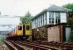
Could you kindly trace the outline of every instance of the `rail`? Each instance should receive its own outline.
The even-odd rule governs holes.
[[[7,41],[5,41],[5,43],[8,47],[10,50],[18,50],[11,42]]]
[[[41,41],[10,41],[13,45],[19,48],[19,49],[26,50],[26,48],[29,48],[29,50],[32,48],[32,50],[50,50],[48,49],[53,50],[73,50],[73,43],[67,43],[57,42],[51,41],[52,42]]]

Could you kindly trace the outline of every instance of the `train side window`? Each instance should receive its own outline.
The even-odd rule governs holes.
[[[26,30],[29,30],[30,28],[30,26],[28,24],[26,27]]]
[[[22,30],[22,26],[18,26],[18,30]]]

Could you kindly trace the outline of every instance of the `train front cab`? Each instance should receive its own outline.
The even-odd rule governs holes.
[[[28,39],[31,35],[32,37],[32,33],[31,24],[26,24],[22,25],[18,25],[16,32],[18,37],[21,39]]]

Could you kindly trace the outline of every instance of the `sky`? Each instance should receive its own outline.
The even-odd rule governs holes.
[[[30,12],[32,16],[34,16],[40,12],[44,9],[48,8],[49,6],[54,4],[60,6],[61,6],[68,3],[73,3],[73,0],[0,0],[0,9],[1,15],[5,15],[18,16],[23,16],[29,11]]]
[[[0,0],[0,13],[1,11],[0,17],[0,31],[3,30],[8,30],[9,29],[10,30],[8,26],[3,27],[5,26],[1,26],[2,25],[12,24],[15,25],[19,23],[20,22],[19,19],[13,18],[15,19],[11,18],[7,18],[7,16],[5,18],[1,18],[5,15],[12,16],[14,17],[15,16],[23,16],[29,11],[33,17],[34,16],[36,15],[43,10],[48,8],[49,6],[53,5],[62,6],[69,3],[73,3],[73,0]],[[13,25],[12,27],[14,27]]]
[[[15,28],[20,22],[20,18],[18,17],[12,17],[4,16],[0,16],[0,31],[10,31],[14,29],[15,29]]]

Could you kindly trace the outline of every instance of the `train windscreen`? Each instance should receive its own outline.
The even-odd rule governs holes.
[[[18,26],[18,30],[22,30],[22,26]]]

